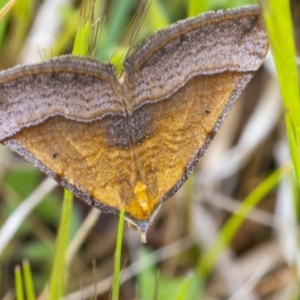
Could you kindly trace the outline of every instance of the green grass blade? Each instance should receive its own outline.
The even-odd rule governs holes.
[[[80,25],[78,31],[77,31],[73,49],[72,54],[76,56],[87,56],[87,55],[89,52],[89,42],[91,35],[91,25],[89,21],[88,21],[80,23]],[[88,42],[86,41],[87,39],[88,41]]]
[[[28,300],[32,300],[36,299],[34,291],[34,287],[33,282],[32,275],[30,267],[28,260],[24,260],[22,266],[24,277],[25,286],[26,298]]]
[[[65,189],[64,192],[64,196],[61,219],[58,233],[56,249],[53,267],[50,282],[49,295],[49,299],[52,300],[58,299],[64,295],[65,279],[67,270],[66,257],[68,243],[70,234],[71,220],[73,200],[73,196],[71,192]],[[72,54],[79,56],[87,56],[91,50],[92,38],[94,38],[92,25],[94,21],[93,17],[94,1],[92,0],[87,0],[83,3],[80,21],[76,35]]]
[[[0,21],[0,52],[1,52],[3,44],[3,43],[5,36],[5,31],[7,27],[8,16],[6,16],[1,20]],[[2,9],[4,7],[7,2],[7,0],[0,0],[0,8]]]
[[[122,246],[123,237],[124,223],[124,217],[125,211],[123,207],[120,212],[118,227],[117,239],[116,250],[115,248],[114,268],[113,284],[112,295],[112,300],[118,300],[119,298],[120,278],[121,260]]]
[[[139,2],[134,14],[131,18],[123,34],[122,39],[119,43],[112,56],[110,61],[116,68],[116,74],[118,78],[121,74],[123,69],[123,65],[126,58],[127,58],[130,51],[136,43],[139,38],[141,26],[148,12],[150,0],[143,0]]]
[[[65,189],[64,192],[64,197],[62,209],[62,212],[59,229],[56,245],[56,249],[55,253],[53,266],[51,275],[49,291],[49,300],[55,300],[60,299],[64,294],[66,271],[66,262],[65,257],[67,249],[69,239],[71,220],[72,212],[73,196],[71,192]]]
[[[95,24],[94,9],[94,0],[87,0],[83,2],[81,9],[78,29],[76,33],[72,54],[76,56],[92,56],[95,50],[95,46],[97,41],[97,24]]]
[[[290,116],[287,114],[285,114],[285,121],[289,146],[290,148],[290,153],[292,160],[295,172],[297,183],[298,189],[300,186],[300,163],[299,142],[300,142],[299,138],[300,138],[298,130],[295,128],[294,123]]]
[[[291,171],[291,166],[284,166],[274,172],[269,176],[252,191],[244,200],[237,209],[235,214],[231,216],[222,229],[215,242],[208,251],[204,253],[200,260],[197,272],[205,278],[209,274],[216,263],[218,258],[224,249],[228,246],[235,234],[249,214],[268,193],[273,190],[278,183],[281,177]]]
[[[23,284],[22,279],[21,270],[19,265],[18,264],[15,268],[15,286],[16,296],[16,300],[24,300]]]
[[[272,52],[276,68],[285,110],[285,115],[286,125],[291,155],[298,185],[300,188],[300,106],[299,89],[297,68],[295,60],[296,56],[295,51],[293,28],[290,12],[289,0],[262,0],[263,14],[270,42]]]

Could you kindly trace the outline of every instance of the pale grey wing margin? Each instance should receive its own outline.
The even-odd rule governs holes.
[[[70,56],[63,56],[44,62],[37,64],[19,66],[0,72],[0,142],[13,135],[23,128],[38,124],[52,116],[61,115],[67,118],[85,122],[89,122],[98,119],[100,119],[109,114],[120,114],[125,115],[125,110],[121,95],[121,88],[115,76],[114,66],[108,64],[104,64],[92,59]]]
[[[225,71],[254,72],[260,67],[268,51],[268,43],[265,31],[260,16],[258,6],[247,6],[242,8],[208,13],[197,17],[181,21],[159,32],[139,47],[125,62],[125,80],[132,98],[132,108],[147,102],[153,102],[161,100],[175,92],[194,76],[220,73]]]

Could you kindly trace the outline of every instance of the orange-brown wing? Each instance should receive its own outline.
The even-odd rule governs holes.
[[[136,159],[140,204],[144,209],[146,218],[151,217],[161,202],[171,196],[184,182],[207,147],[233,103],[263,61],[268,49],[267,39],[260,20],[258,7],[248,7],[241,9],[207,14],[178,23],[166,30],[160,32],[141,47],[128,59],[125,65],[127,74],[125,82],[131,95],[132,129],[134,133],[134,155]]]
[[[0,141],[25,158],[88,203],[100,207],[107,212],[119,211],[122,204],[132,197],[132,193],[135,182],[135,175],[127,123],[127,117],[122,98],[119,84],[115,77],[113,67],[92,60],[80,58],[65,56],[37,65],[17,67],[0,73]]]
[[[90,205],[100,208],[105,212],[114,213],[119,212],[122,206],[133,198],[133,191],[135,184],[135,168],[132,157],[126,129],[126,118],[116,115],[112,116],[108,115],[99,121],[83,122],[68,119],[62,116],[50,117],[39,124],[24,128],[11,137],[4,140],[5,145],[32,163],[42,171],[70,190],[77,196],[84,200]]]

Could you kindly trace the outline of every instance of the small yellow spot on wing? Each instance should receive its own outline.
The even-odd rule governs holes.
[[[140,205],[143,210],[146,211],[149,209],[149,206],[147,202],[143,200],[139,202]]]
[[[149,199],[147,191],[147,186],[139,180],[138,180],[135,186],[134,191],[135,197],[138,203],[144,212],[147,212],[149,209],[149,204],[148,206]]]

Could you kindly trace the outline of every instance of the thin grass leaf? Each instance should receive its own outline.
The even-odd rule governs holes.
[[[287,134],[289,146],[297,183],[298,190],[292,194],[296,195],[293,197],[294,213],[297,214],[299,206],[297,191],[299,194],[300,182],[300,103],[299,80],[298,72],[296,64],[296,56],[294,39],[293,26],[291,15],[290,4],[288,0],[262,0],[263,14],[270,42],[272,52],[274,60],[284,106],[284,111]],[[299,275],[300,266],[299,259],[297,257],[296,259]],[[299,244],[299,240],[296,236],[297,243]]]
[[[289,0],[262,0],[263,14],[271,46],[273,56],[276,68],[285,110],[285,118],[289,144],[292,159],[297,180],[298,186],[300,188],[300,105],[298,77],[296,62],[293,28],[290,12]]]
[[[290,153],[292,160],[296,177],[298,189],[299,189],[300,185],[300,153],[299,149],[300,143],[299,145],[300,139],[299,141],[300,136],[298,137],[299,133],[297,129],[295,128],[295,124],[288,113],[286,113],[285,116],[285,121],[287,133],[288,143],[289,143]]]
[[[62,212],[58,235],[55,255],[53,267],[50,282],[49,295],[49,299],[53,300],[61,298],[64,294],[65,282],[65,278],[67,270],[66,256],[68,243],[70,234],[73,200],[73,196],[71,192],[65,189],[64,192],[64,196]],[[94,21],[93,17],[94,1],[92,0],[88,0],[83,3],[80,24],[77,31],[73,50],[73,55],[87,56],[91,50],[92,38],[94,38],[92,25]]]
[[[7,0],[1,0],[0,3],[1,10],[0,11],[0,21],[4,20],[3,19],[9,12],[13,6],[15,4],[16,0],[9,0],[7,3]]]
[[[112,293],[112,300],[118,300],[119,298],[120,278],[121,260],[122,248],[123,237],[124,223],[124,217],[125,211],[123,207],[120,212],[118,227],[117,240],[117,242],[115,251],[114,264],[113,286]]]
[[[28,300],[34,300],[36,299],[34,289],[33,280],[31,271],[30,266],[28,260],[24,260],[22,266],[24,277],[25,288],[26,298]]]
[[[273,190],[278,183],[282,176],[286,174],[291,171],[291,167],[288,165],[276,170],[270,175],[253,190],[244,200],[233,215],[229,219],[223,227],[215,242],[211,247],[201,258],[197,268],[197,272],[204,277],[208,276],[216,263],[219,257],[223,250],[227,247],[238,230],[247,217],[251,212],[268,193]]]
[[[0,8],[1,6],[0,15],[0,52],[2,49],[3,43],[5,35],[5,31],[7,27],[7,19],[8,19],[7,15],[15,3],[16,0],[10,0],[8,3],[7,0],[0,0]]]
[[[49,300],[55,300],[60,299],[64,295],[66,271],[66,262],[65,258],[69,239],[71,222],[73,201],[73,196],[71,192],[65,189],[64,192],[64,197],[62,209],[62,213],[60,222],[58,235],[56,244],[56,248],[53,266],[51,275],[49,291]]]
[[[15,283],[16,299],[19,300],[24,300],[24,296],[23,285],[22,279],[21,270],[19,265],[18,264],[15,268]]]
[[[97,26],[94,14],[94,10],[95,0],[86,0],[81,7],[79,25],[76,34],[72,54],[76,56],[92,56],[95,50],[97,39],[98,33]]]
[[[110,60],[110,61],[116,68],[116,73],[118,77],[122,73],[123,65],[125,60],[128,56],[130,52],[134,47],[139,39],[140,31],[143,23],[148,13],[150,4],[150,0],[141,0],[124,33],[122,40],[119,44]]]
[[[74,48],[72,52],[73,55],[80,56],[86,56],[89,51],[89,43],[87,43],[85,39],[89,39],[91,35],[91,27],[89,22],[87,22],[85,23],[80,25],[76,35],[76,38],[74,44]],[[81,40],[85,41],[83,43],[78,41],[83,41]]]

